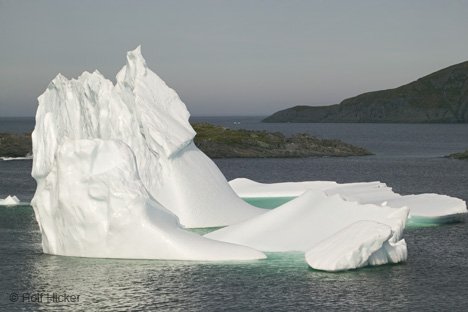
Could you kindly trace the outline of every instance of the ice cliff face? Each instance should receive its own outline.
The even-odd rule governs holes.
[[[226,183],[209,187],[214,183],[218,183],[223,177],[217,168],[202,153],[195,161],[204,161],[211,175],[218,179],[193,181],[214,192],[221,192],[217,196],[231,197],[242,203],[245,209],[230,210],[210,201],[214,196],[203,198],[204,206],[198,209],[207,212],[188,220],[193,214],[185,210],[196,209],[201,200],[190,200],[190,196],[200,196],[194,192],[172,189],[180,186],[172,184],[178,171],[187,179],[191,177],[183,169],[188,166],[185,154],[201,154],[193,145],[194,132],[188,122],[189,114],[177,94],[156,75],[147,68],[139,49],[128,53],[126,66],[119,72],[115,86],[98,72],[84,73],[77,79],[69,80],[59,74],[39,98],[39,105],[36,116],[36,127],[32,135],[34,156],[32,174],[37,182],[37,189],[32,203],[42,234],[44,252],[52,254],[95,257],[178,259],[201,260],[245,260],[265,258],[262,253],[243,246],[237,246],[204,238],[183,229],[178,219],[185,220],[185,225],[202,226],[221,225],[242,220],[262,210],[244,204]],[[169,207],[178,212],[177,217]],[[180,206],[192,202],[191,206]],[[169,195],[159,196],[168,191]]]
[[[64,139],[57,149],[50,172],[43,178],[37,178],[38,186],[33,205],[42,233],[44,253],[72,256],[112,258],[166,259],[208,260],[245,260],[264,258],[263,254],[248,248],[209,240],[182,229],[176,216],[162,206],[149,195],[138,174],[134,155],[128,146],[122,141],[94,139]]]
[[[193,144],[194,131],[188,121],[189,114],[184,104],[173,89],[169,88],[159,77],[148,68],[139,48],[127,54],[127,63],[117,75],[117,82],[115,86],[98,72],[90,73],[85,72],[77,79],[68,80],[60,74],[53,80],[43,95],[39,96],[39,105],[36,117],[36,127],[33,133],[33,150],[34,158],[32,175],[37,179],[45,177],[52,169],[57,148],[67,139],[91,139],[96,138],[118,140],[128,145],[134,154],[140,178],[150,194],[166,207],[177,215],[184,226],[191,227],[206,227],[226,225],[243,221],[264,211],[248,205],[235,194],[216,165]]]

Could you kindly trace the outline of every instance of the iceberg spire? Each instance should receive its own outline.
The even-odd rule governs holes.
[[[177,216],[155,198],[165,181],[165,176],[171,174],[168,164],[170,157],[192,144],[194,133],[188,122],[189,114],[175,92],[147,68],[139,48],[128,54],[127,64],[122,70],[115,86],[98,72],[82,74],[78,79],[68,79],[59,74],[38,99],[39,103],[36,115],[36,125],[32,135],[34,156],[32,174],[38,184],[32,203],[41,230],[43,251],[50,254],[90,257],[202,260],[248,260],[265,258],[264,254],[251,248],[208,239],[183,229]]]

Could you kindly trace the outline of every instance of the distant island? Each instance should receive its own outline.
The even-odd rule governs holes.
[[[297,134],[291,137],[287,137],[279,132],[254,131],[241,129],[237,130],[230,129],[205,123],[196,123],[192,125],[197,133],[194,142],[202,151],[212,158],[247,158],[300,157],[323,156],[333,156],[337,157],[350,156],[360,156],[371,155],[371,153],[365,149],[348,144],[338,140],[321,139],[305,134]]]
[[[0,157],[12,158],[19,157],[24,157],[28,155],[32,154],[32,148],[31,135],[26,133],[22,134],[0,133]]]
[[[206,154],[212,158],[258,158],[291,157],[330,156],[338,157],[371,155],[371,153],[365,149],[348,144],[338,140],[321,139],[305,134],[297,134],[291,137],[287,137],[278,132],[272,133],[264,131],[241,130],[234,130],[206,123],[194,123],[192,125],[197,134],[194,140],[195,144]],[[0,157],[22,157],[32,154],[32,146],[30,134],[18,134],[0,133]]]
[[[276,112],[262,121],[267,122],[318,122],[395,123],[468,123],[468,61],[438,71],[410,83],[397,88],[366,93],[344,100],[339,104],[327,106],[297,106]]]
[[[464,160],[468,160],[468,149],[463,152],[455,153],[449,155],[448,157],[456,159]]]

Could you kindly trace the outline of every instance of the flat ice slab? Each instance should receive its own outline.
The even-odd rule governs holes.
[[[347,201],[338,195],[327,196],[322,191],[307,191],[307,192],[287,203],[266,213],[243,222],[236,224],[208,233],[204,237],[251,247],[263,251],[274,252],[297,251],[307,251],[321,241],[326,238],[355,222],[363,220],[370,220],[388,225],[393,233],[393,241],[399,240],[402,234],[408,214],[408,208],[401,208],[397,209],[369,204],[364,205]]]
[[[397,263],[407,260],[407,249],[405,241],[392,242],[391,239],[393,234],[390,226],[377,222],[364,220],[356,222],[335,233],[318,243],[308,251],[305,255],[306,260],[310,267],[318,270],[331,271],[340,271],[354,269],[370,265],[380,265],[388,263]]]
[[[23,160],[29,160],[33,159],[33,156],[27,156],[23,157],[0,157],[0,160],[5,161]]]
[[[397,193],[393,192],[392,188],[381,182],[374,182],[352,183],[339,184],[335,182],[325,181],[292,182],[282,183],[275,183],[269,184],[256,182],[245,178],[238,178],[229,182],[231,186],[239,196],[244,198],[291,197],[296,197],[309,190],[321,191],[330,196],[338,193],[344,200],[355,202],[362,204],[372,204],[394,208],[409,207],[409,216],[411,224],[418,223],[442,223],[459,220],[460,216],[468,212],[465,201],[457,198],[444,195],[434,194],[401,195]]]

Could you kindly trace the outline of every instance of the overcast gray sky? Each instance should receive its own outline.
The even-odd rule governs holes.
[[[58,72],[70,78],[78,76],[82,71],[98,69],[111,80],[125,62],[125,53],[140,44],[148,65],[179,93],[193,115],[267,115],[277,110],[296,105],[325,105],[337,103],[345,98],[369,91],[395,87],[447,66],[468,60],[468,1],[332,1],[72,1],[40,1],[0,0],[0,116],[34,116],[37,99]]]

